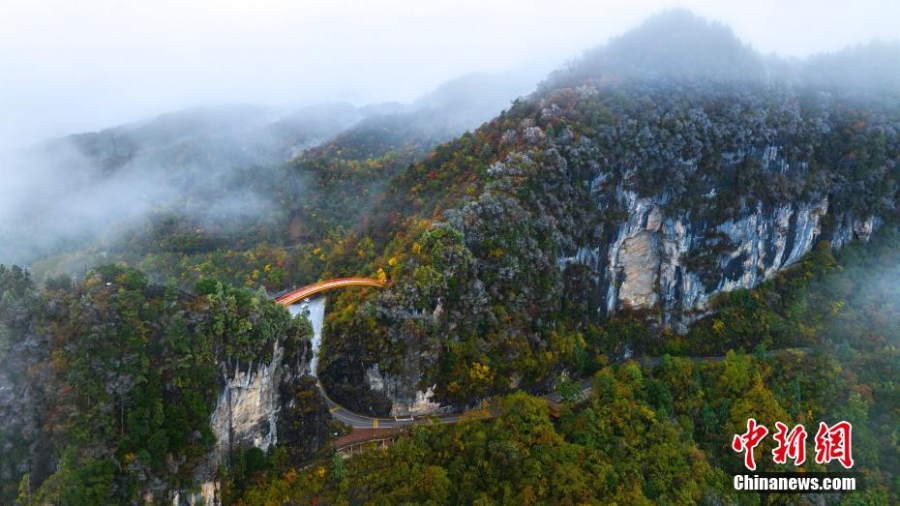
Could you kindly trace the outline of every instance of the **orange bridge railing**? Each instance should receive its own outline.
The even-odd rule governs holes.
[[[284,306],[289,306],[304,299],[322,292],[333,289],[351,286],[367,286],[380,288],[385,286],[384,282],[375,279],[367,278],[341,278],[321,282],[299,288],[276,298],[275,301]]]

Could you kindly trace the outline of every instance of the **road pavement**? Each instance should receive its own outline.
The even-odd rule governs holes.
[[[320,392],[324,399],[332,417],[351,427],[371,429],[376,428],[401,428],[419,425],[439,423],[446,424],[457,422],[465,415],[461,413],[420,417],[392,417],[388,418],[378,417],[371,417],[350,411],[333,401],[322,388],[321,384],[317,383]]]
[[[334,418],[351,427],[362,429],[385,428],[401,428],[419,425],[439,423],[444,424],[455,423],[466,416],[468,412],[419,417],[395,418],[384,418],[370,417],[350,411],[333,401],[327,394],[318,381],[317,386],[326,403],[331,414]],[[644,367],[650,367],[658,365],[662,357],[643,357],[633,359]],[[766,352],[766,357],[772,357],[778,354],[788,352],[809,353],[812,348],[791,348]],[[580,391],[582,397],[589,395],[592,387],[592,379],[586,378],[579,381]],[[717,357],[684,357],[696,363],[705,362],[711,363],[724,361],[725,357],[719,356]],[[562,402],[562,398],[559,393],[553,392],[543,397],[550,402],[558,404]]]

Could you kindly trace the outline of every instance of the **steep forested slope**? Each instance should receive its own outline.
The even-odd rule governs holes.
[[[426,388],[437,384],[438,398],[463,405],[487,395],[520,387],[546,389],[561,372],[581,369],[586,357],[604,355],[613,358],[654,348],[708,313],[721,293],[755,286],[802,259],[820,243],[838,248],[854,240],[868,241],[877,227],[896,227],[900,152],[900,108],[896,91],[879,93],[849,86],[822,88],[816,74],[801,65],[790,79],[735,40],[728,30],[677,11],[654,19],[547,79],[538,92],[474,133],[442,146],[393,181],[358,248],[334,262],[335,270],[385,272],[392,287],[364,301],[347,294],[335,307],[327,343],[326,384],[344,401],[362,410],[385,404],[359,394],[360,385],[379,383],[401,412]],[[786,346],[800,343],[794,330],[772,330],[769,337]],[[749,334],[737,339],[751,348],[766,338]],[[631,330],[614,327],[624,318],[635,323]],[[386,245],[381,252],[365,249],[364,244]]]
[[[306,107],[288,114],[253,106],[227,106],[194,108],[127,125],[48,141],[0,164],[15,184],[0,194],[0,233],[10,239],[0,246],[0,263],[33,263],[39,278],[62,273],[84,275],[84,266],[118,259],[141,265],[160,282],[173,275],[189,285],[196,280],[195,269],[254,286],[261,282],[280,289],[284,275],[261,279],[252,272],[279,262],[285,251],[273,254],[264,244],[279,248],[303,243],[307,252],[326,246],[328,236],[341,237],[361,219],[384,183],[431,147],[478,126],[519,95],[533,89],[537,78],[529,71],[491,75],[474,74],[453,80],[411,104],[389,103],[358,107],[338,103]],[[309,282],[321,275],[321,269],[307,264],[293,280]],[[238,255],[241,262],[223,258]]]
[[[191,488],[215,475],[217,464],[210,456],[218,443],[210,423],[222,378],[272,360],[273,349],[283,354],[286,369],[301,367],[311,357],[308,322],[292,318],[265,296],[209,282],[197,287],[198,296],[185,295],[174,286],[149,285],[144,274],[133,269],[106,265],[93,272],[81,285],[73,285],[68,278],[59,278],[42,290],[34,286],[25,270],[0,267],[0,398],[0,449],[4,456],[0,465],[0,500],[14,499],[21,477],[26,476],[21,492],[37,504],[56,503],[69,504],[130,503],[140,494],[157,494],[158,500],[170,500],[174,491]],[[322,444],[327,427],[321,423],[293,446],[293,454],[308,455]],[[290,396],[313,386],[296,380],[303,371],[279,373]],[[316,396],[305,409],[318,407]]]

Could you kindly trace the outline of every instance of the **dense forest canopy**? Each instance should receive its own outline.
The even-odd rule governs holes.
[[[679,11],[648,22],[638,30],[588,54],[581,61],[551,77],[533,97],[518,102],[498,118],[434,152],[394,180],[357,243],[331,264],[341,273],[384,271],[394,284],[366,301],[348,295],[335,301],[324,382],[345,402],[363,411],[385,403],[359,395],[358,386],[367,366],[401,374],[411,360],[421,363],[421,385],[436,384],[442,397],[463,407],[481,397],[523,387],[540,391],[550,387],[559,374],[583,370],[586,356],[620,357],[628,350],[646,354],[675,342],[671,326],[652,323],[671,320],[663,303],[639,311],[597,315],[610,301],[605,287],[622,281],[606,277],[601,265],[577,260],[584,250],[602,249],[614,241],[629,213],[624,192],[656,201],[665,220],[676,218],[695,235],[679,262],[712,292],[732,279],[719,262],[733,240],[721,227],[745,217],[809,203],[828,206],[816,237],[829,240],[847,216],[874,217],[896,224],[900,150],[900,111],[895,94],[869,100],[846,89],[831,94],[816,87],[815,81],[797,83],[781,78],[739,79],[730,61],[746,61],[765,69],[762,59],[737,41],[728,30]],[[644,66],[630,56],[656,47],[689,49],[697,45],[717,49],[706,59],[692,53],[672,63],[682,70],[659,77],[654,53]],[[745,351],[774,338],[780,346],[798,345],[796,331],[786,328],[759,334],[742,329]],[[719,353],[739,344],[723,337],[714,348]],[[701,343],[685,339],[697,351]]]
[[[197,492],[202,480],[217,480],[225,503],[467,503],[774,504],[798,498],[734,494],[729,478],[742,461],[727,445],[752,416],[766,425],[853,422],[855,469],[865,476],[865,491],[835,497],[850,504],[895,503],[900,497],[900,391],[895,380],[900,366],[900,230],[900,45],[879,42],[797,62],[761,56],[723,27],[677,9],[655,17],[548,76],[531,95],[516,100],[520,78],[468,75],[411,105],[389,104],[360,108],[339,104],[306,109],[274,122],[260,109],[196,110],[48,144],[46,150],[70,175],[46,195],[60,206],[38,203],[24,208],[0,265],[0,501],[33,504],[168,502]],[[327,452],[326,439],[342,432],[330,424],[315,381],[302,373],[311,353],[309,322],[275,305],[270,294],[339,275],[387,279],[386,289],[335,293],[329,300],[320,382],[336,401],[357,413],[388,415],[399,397],[430,389],[444,409],[473,411],[453,426],[418,426],[385,451],[368,451],[347,460]],[[295,371],[279,387],[279,442],[268,449],[234,446],[221,466],[211,465],[218,445],[209,423],[227,379],[271,364],[276,356]],[[17,242],[53,215],[100,195],[131,211],[101,235],[62,235],[49,242]],[[555,390],[564,396],[558,418],[552,416],[542,395]],[[108,219],[107,211],[72,217],[75,224]],[[794,470],[761,458],[764,471]],[[373,375],[400,388],[374,389]],[[841,470],[809,462],[804,471]],[[135,204],[130,184],[148,192]],[[581,396],[580,379],[590,380],[591,391]],[[8,259],[29,259],[28,269],[14,265]]]

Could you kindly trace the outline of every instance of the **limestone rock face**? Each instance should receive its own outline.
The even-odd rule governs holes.
[[[421,378],[416,376],[399,378],[381,372],[377,363],[366,370],[366,380],[371,389],[382,393],[392,400],[391,416],[400,417],[423,415],[438,412],[441,408],[441,404],[433,401],[435,385],[422,391],[415,388]]]
[[[582,263],[596,270],[601,259],[605,259],[604,278],[599,280],[606,296],[603,309],[607,315],[623,309],[661,309],[663,322],[681,331],[694,319],[706,311],[710,297],[717,293],[756,286],[802,258],[822,237],[821,219],[828,211],[828,200],[782,205],[767,209],[760,204],[742,213],[740,217],[715,224],[692,220],[689,213],[680,211],[664,214],[665,196],[654,198],[640,198],[633,192],[619,188],[618,193],[621,207],[627,211],[627,217],[619,226],[615,240],[610,243],[604,255],[591,255],[582,252],[602,251],[602,245],[580,247],[576,255],[559,259],[560,266]],[[840,216],[830,242],[837,248],[852,240],[868,241],[881,222],[876,216],[860,219],[849,216]],[[704,271],[689,265],[689,257],[703,253],[712,258],[710,267]]]
[[[255,448],[266,451],[280,442],[301,460],[323,445],[326,437],[328,414],[327,408],[318,396],[315,378],[310,375],[313,352],[311,343],[301,349],[297,356],[289,356],[281,342],[275,341],[272,345],[271,359],[267,362],[230,366],[222,364],[222,389],[218,397],[216,407],[210,418],[210,424],[216,439],[216,445],[207,460],[207,464],[197,471],[196,481],[202,484],[200,493],[176,496],[176,503],[215,505],[220,504],[219,484],[214,480],[218,467],[227,462],[233,450]],[[318,336],[321,332],[321,318],[314,329]],[[302,397],[307,400],[305,404],[297,401]],[[317,400],[310,405],[310,398]]]
[[[219,396],[216,408],[211,417],[211,425],[217,440],[216,451],[223,458],[232,447],[256,447],[265,451],[277,442],[276,417],[280,407],[280,402],[276,386],[276,377],[279,373],[283,355],[282,347],[275,341],[272,361],[267,364],[251,365],[247,371],[236,371],[233,376],[224,379],[225,384]]]
[[[617,253],[613,269],[617,276],[622,278],[618,293],[619,304],[627,307],[638,308],[654,306],[658,298],[655,286],[661,261],[659,248],[658,233],[643,231],[634,236],[624,239]]]

